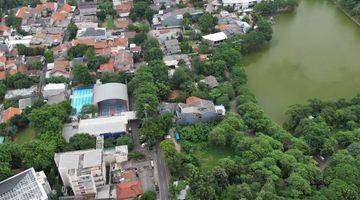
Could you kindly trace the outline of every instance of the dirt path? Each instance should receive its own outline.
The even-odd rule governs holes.
[[[232,99],[232,101],[230,103],[230,109],[231,111],[236,113],[237,111],[237,107],[236,98]]]

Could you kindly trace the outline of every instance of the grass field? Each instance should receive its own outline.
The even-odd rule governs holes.
[[[22,130],[15,136],[14,141],[19,144],[23,144],[33,139],[36,135],[35,131],[32,127],[28,127]]]
[[[116,28],[114,19],[110,18],[106,20],[106,28],[109,29],[115,29]]]
[[[211,146],[206,143],[201,143],[197,144],[197,150],[195,151],[195,155],[199,160],[201,168],[206,169],[212,169],[217,164],[218,160],[224,158],[233,156],[233,153],[228,149],[216,147]]]

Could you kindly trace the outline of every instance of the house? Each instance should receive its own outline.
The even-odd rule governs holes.
[[[80,15],[86,16],[91,15],[96,15],[97,11],[97,6],[95,2],[89,2],[83,1],[85,2],[80,2],[77,7],[77,8],[79,11]]]
[[[43,97],[48,100],[48,104],[51,104],[58,103],[67,99],[68,96],[67,91],[67,85],[64,83],[59,83],[57,84],[51,83],[45,85],[42,90]]]
[[[140,196],[143,192],[140,181],[132,181],[132,182],[117,184],[116,186],[116,190],[117,200],[123,200],[134,199]]]
[[[130,13],[132,6],[132,2],[130,1],[126,2],[122,2],[121,4],[115,5],[115,8],[120,17],[128,17]]]
[[[105,186],[106,182],[106,170],[105,163],[103,160],[103,153],[102,149],[89,149],[91,150],[71,151],[72,152],[56,153],[54,159],[63,183],[64,187],[71,187],[75,195],[97,194],[97,188]]]
[[[108,63],[101,64],[98,70],[98,72],[114,72],[114,63],[111,59]]]
[[[158,42],[161,44],[165,42],[166,40],[170,40],[178,37],[181,32],[182,31],[178,28],[166,28],[168,29],[154,30],[150,30],[149,33],[150,36],[157,38]]]
[[[21,114],[21,110],[18,108],[13,107],[9,107],[9,108],[4,111],[3,110],[2,119],[2,123],[6,122],[12,118],[12,117],[16,115],[20,115]]]
[[[134,69],[134,65],[133,54],[130,52],[125,50],[121,50],[117,52],[113,52],[110,57],[114,59],[114,65],[115,71],[133,71]]]
[[[219,84],[216,78],[217,77],[215,77],[211,75],[206,77],[202,80],[199,81],[202,82],[209,86],[209,87],[214,88],[218,86]]]
[[[190,67],[191,65],[191,63],[188,55],[186,54],[177,54],[173,55],[167,55],[163,57],[163,62],[164,60],[165,65],[169,67],[170,73],[171,77],[175,69],[179,66],[179,62],[182,61],[184,62],[187,67]]]
[[[222,32],[218,32],[216,33],[211,34],[203,36],[202,35],[203,40],[204,40],[210,44],[214,46],[218,45],[220,43],[228,38],[226,34]]]
[[[37,92],[37,86],[35,85],[29,88],[20,89],[8,90],[5,95],[4,99],[9,100],[7,99],[22,98],[32,97],[36,96]]]
[[[106,32],[106,28],[85,28],[78,30],[77,37],[79,39],[86,39],[102,40],[106,40],[107,38]]]
[[[192,124],[200,122],[208,122],[220,120],[225,114],[225,110],[224,106],[220,105],[221,106],[215,106],[213,102],[211,101],[198,98],[198,97],[193,96],[186,99],[186,103],[179,103],[175,109],[175,118],[176,124],[184,125],[187,124]]]
[[[126,29],[130,23],[130,20],[126,18],[119,18],[121,19],[117,19],[115,23],[116,28],[121,29]]]
[[[165,54],[170,54],[168,55],[180,53],[181,52],[178,40],[176,39],[172,39],[170,40],[166,40],[164,43],[164,50]]]
[[[63,76],[67,78],[71,77],[70,76],[70,65],[69,61],[65,60],[58,60],[54,62],[54,67],[48,74],[47,72],[47,77],[56,77]]]
[[[49,183],[45,174],[43,171],[35,172],[34,168],[30,168],[15,175],[0,182],[0,199],[3,200],[48,200],[50,195],[51,189]]]
[[[221,0],[222,6],[225,7],[231,7],[235,10],[245,10],[254,7],[256,4],[261,2],[261,0]]]
[[[19,100],[18,102],[20,110],[22,110],[22,111],[27,108],[32,106],[33,101],[34,100],[30,97],[26,98],[19,99]]]

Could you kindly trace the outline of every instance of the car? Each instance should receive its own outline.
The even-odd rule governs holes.
[[[150,162],[151,167],[154,168],[154,161],[152,159]]]

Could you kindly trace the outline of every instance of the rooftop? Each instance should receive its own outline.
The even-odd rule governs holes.
[[[213,41],[213,42],[220,41],[227,39],[227,38],[226,34],[222,32],[217,32],[219,33],[208,34],[210,35],[201,36],[204,38],[202,39]]]
[[[141,187],[141,183],[138,181],[133,181],[133,182],[118,184],[117,185],[116,191],[117,195],[117,199],[119,200],[123,200],[131,198],[135,198],[142,194],[143,192]]]

